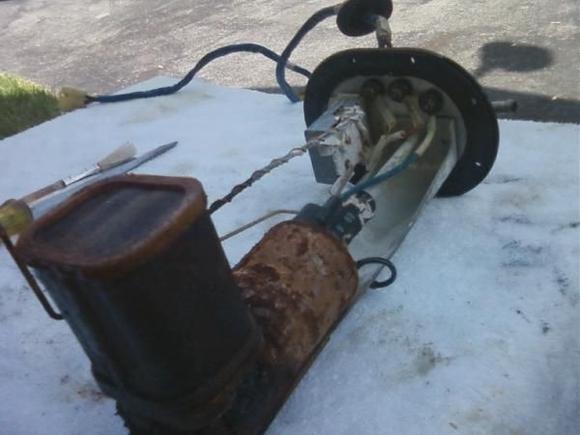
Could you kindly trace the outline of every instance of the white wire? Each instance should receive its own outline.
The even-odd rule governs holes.
[[[376,175],[387,172],[400,164],[411,154],[417,145],[419,141],[419,134],[415,133],[408,137],[397,149],[393,155],[383,166],[377,173]],[[369,178],[368,176],[364,178]]]
[[[388,145],[396,141],[405,139],[406,132],[403,130],[401,130],[391,134],[383,134],[380,138],[373,150],[371,157],[369,160],[372,166],[370,166],[368,172],[371,174],[375,172],[379,163],[379,159],[382,154]]]
[[[431,143],[432,143],[437,130],[436,116],[433,116],[429,118],[427,125],[427,131],[425,136],[423,140],[415,152],[419,157],[423,155]]]

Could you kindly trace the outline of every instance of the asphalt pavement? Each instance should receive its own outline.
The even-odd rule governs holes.
[[[225,44],[256,41],[280,52],[301,24],[316,10],[334,3],[330,1],[250,0],[176,0],[170,1],[130,0],[4,0],[0,2],[0,37],[3,47],[0,53],[0,70],[16,73],[55,88],[65,85],[79,87],[93,93],[107,93],[156,75],[182,76],[208,51]],[[470,0],[395,0],[395,10],[391,20],[395,45],[431,49],[452,58],[474,74],[493,98],[518,98],[521,108],[518,117],[542,120],[580,122],[580,2],[576,0]],[[275,87],[273,63],[256,55],[241,54],[217,61],[202,72],[200,77],[230,86],[270,89]],[[333,19],[329,19],[310,33],[292,57],[294,62],[311,69],[332,53],[350,47],[369,47],[375,44],[374,37],[349,38],[339,33]],[[302,77],[290,74],[291,84],[299,86],[304,84]]]

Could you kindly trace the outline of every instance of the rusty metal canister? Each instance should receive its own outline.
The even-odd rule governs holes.
[[[207,425],[228,408],[239,380],[252,364],[260,343],[260,335],[252,317],[242,299],[206,208],[206,198],[200,183],[190,178],[143,176],[123,176],[93,185],[75,195],[52,212],[36,221],[20,238],[16,250],[18,257],[31,267],[56,303],[92,362],[93,372],[102,389],[117,400],[122,415],[133,425],[157,426],[180,430],[193,430]]]
[[[260,359],[263,364],[283,366],[294,369],[305,365],[316,349],[352,302],[357,292],[358,276],[356,265],[343,243],[328,231],[311,223],[294,220],[280,223],[269,230],[259,243],[244,257],[234,270],[235,279],[242,289],[244,298],[262,329],[265,342]]]
[[[253,370],[245,378],[238,390],[237,397],[231,409],[224,417],[231,435],[253,435],[263,433],[325,343],[331,332],[355,301],[358,294],[358,277],[357,268],[344,243],[332,233],[316,223],[302,220],[293,220],[281,223],[271,228],[234,269],[234,277],[263,335],[264,342]]]

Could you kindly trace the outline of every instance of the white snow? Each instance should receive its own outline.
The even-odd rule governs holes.
[[[399,270],[399,279],[388,290],[367,292],[345,319],[270,428],[268,435],[299,434],[371,435],[376,434],[527,434],[573,435],[580,433],[580,126],[502,121],[500,154],[492,173],[482,185],[462,197],[432,200],[393,259]],[[178,139],[178,147],[137,170],[141,173],[193,176],[201,180],[211,201],[248,176],[256,168],[304,141],[301,105],[291,105],[281,96],[220,87],[198,81],[174,96],[109,105],[97,105],[67,115],[0,142],[4,165],[0,181],[0,198],[18,197],[64,176],[82,170],[125,141],[133,141],[141,151]],[[52,321],[45,314],[4,251],[0,249],[0,435],[113,435],[126,433],[111,401],[101,395],[92,379],[87,359],[65,323]],[[267,177],[213,216],[217,227],[222,234],[276,207],[298,208],[306,202],[325,199],[326,187],[315,184],[307,156],[296,159]],[[233,264],[281,217],[266,222],[223,244]],[[353,257],[382,253],[379,239],[373,245],[353,243]],[[173,81],[162,77],[139,85],[143,89]]]

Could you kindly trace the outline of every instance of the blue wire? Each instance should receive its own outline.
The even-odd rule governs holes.
[[[175,93],[191,82],[194,77],[201,69],[214,60],[233,53],[246,52],[259,53],[276,62],[276,78],[281,90],[291,102],[298,102],[299,99],[285,79],[285,68],[289,69],[308,78],[312,75],[308,70],[289,62],[289,57],[307,33],[326,18],[336,15],[340,5],[320,9],[306,21],[288,44],[280,56],[271,50],[261,45],[252,43],[234,44],[222,47],[208,53],[201,58],[192,70],[188,72],[184,78],[174,85],[158,88],[146,91],[141,91],[112,95],[86,96],[86,103],[97,102],[104,103],[117,102],[168,95]]]
[[[285,68],[292,53],[307,33],[313,29],[317,25],[324,20],[332,16],[336,15],[340,5],[337,5],[324,8],[318,11],[309,18],[300,28],[288,44],[282,53],[280,59],[277,64],[276,71],[276,79],[281,90],[291,102],[295,103],[301,101],[295,93],[291,87],[287,82],[285,78]]]
[[[282,57],[269,49],[261,45],[252,43],[243,43],[228,45],[217,49],[208,53],[201,58],[192,70],[189,71],[186,76],[177,83],[173,85],[145,91],[140,91],[114,95],[109,95],[87,96],[86,103],[95,102],[105,103],[126,101],[135,99],[148,98],[172,94],[178,91],[188,84],[202,68],[214,60],[233,53],[248,52],[261,54],[274,61],[278,64],[282,61]],[[283,66],[308,78],[312,75],[309,71],[301,67],[285,61]]]
[[[354,186],[350,189],[343,193],[339,198],[343,201],[347,199],[351,196],[361,191],[374,186],[383,182],[397,175],[408,167],[417,160],[418,156],[416,153],[412,153],[402,162],[399,165],[384,173],[368,179]]]

